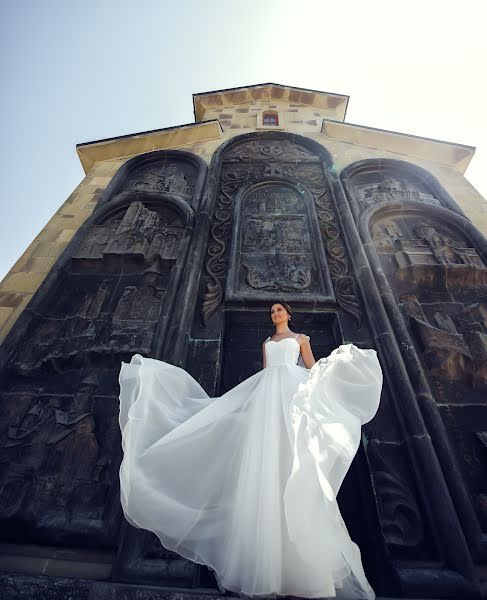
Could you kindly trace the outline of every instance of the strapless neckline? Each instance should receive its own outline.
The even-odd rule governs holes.
[[[275,343],[279,343],[286,340],[291,340],[295,341],[300,347],[300,345],[296,338],[288,337],[284,338],[280,339],[282,340],[274,340],[270,339],[266,341],[266,343],[271,342]]]

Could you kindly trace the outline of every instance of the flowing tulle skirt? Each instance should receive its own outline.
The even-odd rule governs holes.
[[[120,375],[120,423],[124,456],[120,471],[122,508],[130,524],[154,532],[166,548],[213,569],[220,587],[248,596],[292,595],[313,598],[375,598],[365,576],[358,547],[352,542],[339,512],[336,495],[359,445],[361,425],[373,417],[378,407],[382,376],[375,352],[348,345],[339,347],[326,359],[320,359],[310,371],[293,364],[273,366],[260,371],[219,398],[211,398],[187,372],[169,364],[135,355],[130,364],[123,363]]]

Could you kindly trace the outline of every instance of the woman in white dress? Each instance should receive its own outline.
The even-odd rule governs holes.
[[[291,308],[282,301],[270,307],[276,334],[263,343],[264,369],[218,398],[211,398],[186,371],[167,363],[135,355],[129,364],[123,363],[120,375],[120,424],[124,457],[120,468],[121,500],[125,516],[131,525],[153,531],[166,548],[214,570],[219,587],[247,596],[258,597],[295,596],[314,598],[375,599],[375,595],[364,574],[360,552],[349,536],[335,498],[360,443],[361,425],[369,421],[377,412],[383,376],[374,350],[362,350],[350,344],[338,347],[328,357],[315,362],[308,336],[290,331]],[[307,369],[296,364],[300,357]]]

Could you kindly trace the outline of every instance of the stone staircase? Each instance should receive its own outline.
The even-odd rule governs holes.
[[[0,574],[0,600],[222,600],[239,596],[232,594],[224,594],[206,589],[197,589],[169,588],[145,585],[138,585],[81,579],[44,576],[34,576],[14,574]],[[392,597],[377,597],[377,600],[409,600],[405,598]],[[289,600],[299,600],[292,597],[285,597]],[[433,599],[429,598],[428,600],[446,600],[443,598]],[[427,600],[416,598],[415,600]]]

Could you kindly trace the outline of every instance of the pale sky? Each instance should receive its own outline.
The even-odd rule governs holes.
[[[83,0],[0,0],[0,48],[1,116],[0,281],[83,177],[83,172],[74,147],[78,143],[193,122],[192,93],[270,82],[350,95],[347,122],[476,146],[477,152],[465,175],[483,196],[487,198],[487,71],[487,4],[486,0],[440,1],[349,0],[345,2],[322,0]]]

